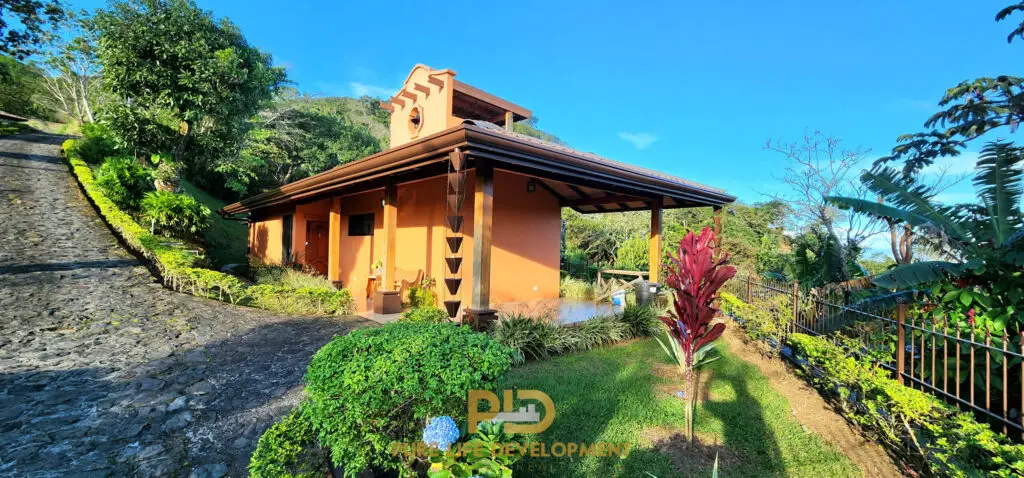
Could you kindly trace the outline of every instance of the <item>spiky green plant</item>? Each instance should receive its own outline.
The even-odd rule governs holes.
[[[984,316],[993,331],[999,332],[1024,303],[1024,288],[1021,283],[1024,261],[1024,219],[1021,208],[1024,151],[1011,143],[998,141],[988,143],[981,151],[973,180],[978,202],[949,205],[936,203],[933,190],[919,183],[915,178],[890,167],[878,167],[862,175],[861,181],[881,198],[882,202],[846,197],[829,197],[833,203],[870,216],[889,219],[912,227],[919,242],[935,253],[937,259],[900,265],[872,277],[870,282],[887,290],[906,290],[955,281],[957,290],[971,289],[985,298],[978,302],[986,308]]]

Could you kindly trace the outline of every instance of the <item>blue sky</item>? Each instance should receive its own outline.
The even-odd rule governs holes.
[[[767,139],[797,140],[813,129],[842,138],[847,146],[872,148],[872,158],[888,152],[898,134],[919,130],[945,89],[964,79],[1008,72],[1021,47],[1005,43],[1010,25],[994,23],[994,14],[1009,1],[722,2],[353,2],[225,0],[199,0],[200,6],[237,23],[251,43],[271,53],[303,91],[330,95],[393,94],[415,63],[457,70],[459,79],[531,109],[540,120],[538,126],[559,136],[574,147],[727,189],[745,201],[764,200],[763,193],[781,191],[778,176],[785,159],[763,149]],[[971,190],[966,182],[948,194],[963,196]],[[74,5],[92,9],[103,2],[83,1]],[[957,164],[968,171],[973,163],[967,158]]]

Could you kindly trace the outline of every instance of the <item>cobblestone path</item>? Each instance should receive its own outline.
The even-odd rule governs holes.
[[[136,259],[122,248],[79,191],[64,162],[57,155],[62,137],[38,134],[0,138],[0,476],[242,476],[259,434],[300,400],[302,376],[312,354],[333,336],[370,323],[360,318],[298,318],[194,297],[163,289]]]

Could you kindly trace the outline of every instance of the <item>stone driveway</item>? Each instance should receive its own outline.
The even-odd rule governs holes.
[[[118,243],[80,193],[64,162],[56,155],[63,137],[39,134],[0,138],[0,476],[244,476],[248,459],[261,433],[300,400],[302,375],[313,353],[333,336],[371,323],[359,318],[297,318],[179,294],[160,287],[146,269]]]

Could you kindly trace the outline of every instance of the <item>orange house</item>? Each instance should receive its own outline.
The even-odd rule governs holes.
[[[463,310],[474,318],[493,314],[492,304],[559,298],[561,209],[568,206],[582,213],[651,210],[651,250],[660,251],[662,209],[711,206],[717,210],[736,199],[724,191],[513,132],[512,123],[531,117],[531,111],[454,79],[456,72],[416,65],[399,91],[382,105],[391,112],[390,149],[224,207],[219,213],[226,216],[248,213],[250,258],[268,263],[297,262],[309,265],[358,296],[379,288],[373,300],[379,304],[395,294],[400,283],[425,275],[437,279],[436,292],[453,318]],[[652,262],[651,277],[659,277],[659,264]]]

